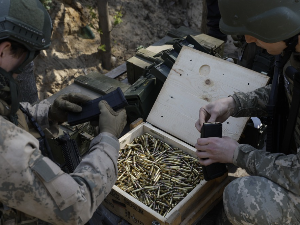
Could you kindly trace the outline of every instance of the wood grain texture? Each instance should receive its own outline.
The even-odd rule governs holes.
[[[248,92],[254,90],[267,84],[269,77],[229,62],[198,51],[188,47],[183,47],[161,91],[147,119],[148,122],[164,131],[193,146],[200,135],[194,126],[199,117],[199,109],[210,102],[232,95],[235,92]],[[249,118],[230,118],[223,123],[223,136],[228,136],[236,140],[238,140]]]

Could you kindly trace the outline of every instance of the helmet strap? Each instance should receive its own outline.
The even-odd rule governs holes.
[[[287,48],[285,48],[282,54],[282,56],[280,65],[283,69],[283,67],[289,59],[292,53],[295,52],[295,48],[298,43],[298,36],[299,34],[296,35],[288,39],[284,40],[285,44],[286,42]]]
[[[10,121],[16,125],[18,125],[18,118],[16,114],[19,108],[18,88],[18,86],[13,77],[13,73],[11,72],[7,72],[3,69],[0,66],[0,74],[4,76],[9,80],[9,84],[11,99],[11,107],[9,117]]]
[[[291,46],[291,44],[292,46],[294,42],[298,43],[298,37],[300,34],[296,34],[298,35],[295,35],[283,41],[286,43],[287,47]]]
[[[26,58],[20,66],[12,71],[12,73],[16,73],[19,74],[23,72],[24,67],[28,64],[37,56],[38,52],[34,51],[30,51],[27,53],[27,57]]]

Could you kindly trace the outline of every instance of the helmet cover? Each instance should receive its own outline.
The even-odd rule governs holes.
[[[224,33],[234,35],[250,35],[258,39],[268,43],[273,43],[285,40],[300,33],[300,2],[297,0],[281,1],[283,0],[270,0],[266,1],[256,0],[219,0],[219,5],[221,16],[220,25],[220,30]]]
[[[0,1],[0,40],[6,39],[10,39],[18,42],[22,44],[30,51],[36,51],[46,49],[50,46],[51,42],[52,24],[50,17],[47,11],[39,0],[7,0],[3,1]]]

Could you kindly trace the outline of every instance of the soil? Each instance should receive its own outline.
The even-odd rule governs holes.
[[[75,77],[97,71],[103,74],[109,72],[102,68],[102,62],[98,48],[101,44],[98,22],[97,0],[53,0],[49,11],[53,22],[52,45],[48,50],[44,50],[35,60],[35,75],[40,99],[47,98],[73,82]],[[122,14],[121,23],[113,27],[111,34],[113,68],[123,64],[128,59],[134,55],[137,47],[142,46],[147,47],[165,36],[169,30],[182,26],[186,26],[196,31],[205,32],[205,27],[203,24],[203,1],[193,0],[113,0],[108,3],[110,21],[113,25],[115,19],[114,17],[119,11]],[[82,32],[83,28],[88,25],[95,37],[92,39],[88,38],[86,34]]]

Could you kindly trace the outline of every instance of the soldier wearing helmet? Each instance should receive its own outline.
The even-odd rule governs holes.
[[[201,164],[208,165],[215,162],[232,163],[246,170],[251,176],[236,179],[225,188],[223,198],[224,209],[228,219],[233,224],[299,224],[300,218],[300,154],[299,150],[300,144],[300,120],[299,113],[294,132],[294,140],[297,150],[297,154],[272,153],[256,149],[250,145],[240,144],[228,137],[218,138],[206,138],[198,139],[196,144],[197,152]],[[267,50],[269,54],[276,55],[275,73],[279,74],[283,78],[285,95],[290,105],[292,101],[293,79],[285,74],[285,69],[291,65],[300,72],[300,60],[299,56],[300,50],[300,1],[281,1],[277,0],[268,2],[256,0],[249,1],[245,0],[219,0],[219,6],[221,14],[220,28],[223,33],[234,35],[245,35],[246,42],[255,44]],[[233,93],[230,97],[221,99],[202,107],[199,112],[199,119],[194,126],[200,131],[203,123],[207,121],[211,122],[215,121],[222,122],[231,117],[267,116],[267,107],[273,85],[271,84],[248,93]],[[280,152],[294,152],[289,149],[280,149]],[[273,83],[278,81],[273,79]]]
[[[18,103],[18,88],[14,78],[22,71],[24,67],[38,55],[40,50],[47,49],[51,43],[52,24],[49,15],[39,0],[6,0],[0,2],[0,121],[1,125],[0,132],[0,224],[26,224],[30,225],[37,224],[85,224],[92,216],[99,205],[110,191],[117,178],[117,160],[119,149],[118,137],[126,124],[126,114],[124,110],[115,113],[104,100],[99,103],[101,115],[99,119],[99,126],[101,133],[91,141],[89,153],[82,160],[73,173],[69,174],[64,173],[61,168],[47,157],[41,154],[40,148],[43,142],[38,141],[44,138],[44,134],[52,135],[58,123],[65,122],[69,111],[79,112],[83,109],[77,104],[87,101],[89,97],[79,94],[69,94],[58,97],[50,107],[50,102],[44,101],[32,106],[28,103]],[[28,121],[29,117],[38,123],[37,127],[33,127]]]

